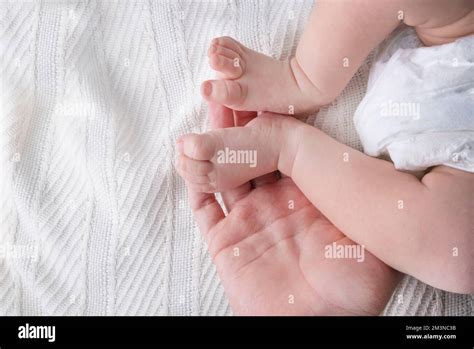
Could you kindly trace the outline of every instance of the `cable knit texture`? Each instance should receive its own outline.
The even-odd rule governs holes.
[[[192,217],[183,183],[173,169],[174,139],[185,132],[200,132],[207,129],[207,112],[199,94],[199,82],[212,76],[207,63],[206,51],[211,38],[223,35],[234,36],[250,47],[278,58],[288,58],[293,52],[312,6],[311,0],[173,1],[69,1],[63,0],[29,1],[1,0],[0,5],[0,244],[0,315],[229,315],[231,311],[213,265]],[[390,315],[472,314],[472,297],[443,293],[407,276],[399,286],[385,312]],[[351,118],[364,93],[370,60],[368,60],[338,100],[308,120],[341,141],[361,149]]]

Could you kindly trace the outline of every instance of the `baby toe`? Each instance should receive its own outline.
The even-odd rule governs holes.
[[[205,132],[204,134],[188,134],[183,136],[178,140],[178,144],[181,144],[180,147],[182,150],[182,154],[192,159],[197,160],[208,160],[212,159],[215,153],[216,145],[214,136]]]
[[[239,82],[234,80],[210,80],[204,82],[201,87],[201,94],[208,102],[212,102],[224,105],[228,107],[233,108],[238,110],[244,101],[246,92]]]
[[[206,176],[213,170],[214,166],[211,162],[207,161],[194,160],[183,155],[179,155],[177,162],[177,167],[186,172],[199,176]]]
[[[230,49],[218,44],[213,44],[209,47],[208,54],[209,58],[213,55],[219,55],[232,59],[240,58],[240,56],[238,52],[234,50]]]
[[[239,54],[239,56],[243,57],[245,52],[245,46],[244,46],[234,39],[230,37],[226,36],[222,36],[224,37],[220,37],[213,39],[211,45],[221,46],[225,48],[233,51]]]
[[[205,176],[201,176],[193,174],[187,172],[182,170],[178,170],[179,175],[186,181],[193,184],[200,185],[206,185],[212,183],[212,182],[207,175]]]
[[[211,183],[202,184],[194,183],[187,181],[186,180],[186,185],[192,190],[198,192],[209,193],[213,193],[217,192],[217,190],[215,186]]]
[[[240,58],[236,57],[237,58],[230,58],[216,53],[210,56],[210,64],[211,68],[218,72],[222,74],[221,78],[228,79],[236,79],[242,76],[243,72],[243,68],[242,67]]]

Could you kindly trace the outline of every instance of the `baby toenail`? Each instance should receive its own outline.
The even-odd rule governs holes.
[[[217,45],[216,44],[212,44],[212,45],[209,50],[210,53],[212,53],[216,52],[217,48]]]
[[[206,96],[210,96],[212,93],[212,83],[210,82],[205,82],[203,86],[203,94]]]

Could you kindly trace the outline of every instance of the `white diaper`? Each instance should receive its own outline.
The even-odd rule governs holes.
[[[371,156],[389,155],[396,168],[402,170],[419,171],[435,165],[444,165],[474,173],[474,35],[459,39],[452,43],[430,47],[422,47],[414,31],[410,28],[403,28],[395,33],[380,49],[370,73],[367,93],[357,109],[354,118],[355,125],[366,153]]]

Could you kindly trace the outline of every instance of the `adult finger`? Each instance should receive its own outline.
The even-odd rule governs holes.
[[[235,126],[244,126],[258,115],[257,114],[256,112],[241,111],[234,111],[234,120]]]
[[[221,193],[222,200],[227,210],[227,212],[229,212],[235,207],[236,203],[242,199],[247,196],[252,189],[252,186],[251,182],[247,182],[236,188]]]
[[[222,105],[215,103],[211,102],[208,104],[209,120],[211,129],[222,128],[226,128],[235,126],[233,112],[232,110]]]
[[[214,194],[210,194],[198,192],[187,186],[190,204],[197,224],[206,241],[209,241],[209,234],[213,227],[215,227],[221,220],[225,218],[225,215]]]

